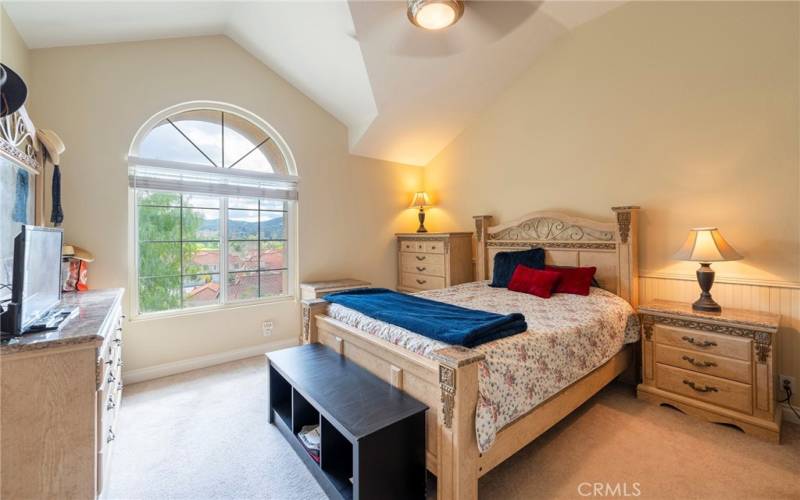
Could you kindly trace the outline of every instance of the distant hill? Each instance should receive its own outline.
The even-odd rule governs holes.
[[[254,238],[258,230],[258,223],[253,221],[232,220],[228,222],[228,232],[231,239],[245,239]],[[276,218],[266,221],[262,221],[262,239],[285,239],[283,218]],[[218,219],[208,219],[203,221],[198,231],[200,238],[218,231],[219,223]]]

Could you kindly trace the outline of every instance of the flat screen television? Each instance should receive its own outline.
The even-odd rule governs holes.
[[[14,246],[13,279],[11,301],[2,317],[2,331],[6,334],[22,334],[49,313],[61,300],[61,264],[63,237],[63,230],[30,225],[23,225],[21,232],[15,237]]]

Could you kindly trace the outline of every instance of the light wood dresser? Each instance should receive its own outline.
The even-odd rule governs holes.
[[[411,292],[443,288],[473,280],[472,243],[472,232],[452,232],[450,233],[396,233],[398,244],[398,279],[397,290]]]
[[[774,362],[776,355],[776,338],[780,317],[774,314],[724,308],[720,314],[693,311],[690,304],[665,301],[656,301],[639,307],[643,328],[642,351],[642,381],[637,390],[638,397],[651,402],[670,405],[687,413],[714,422],[734,425],[747,433],[776,443],[780,441],[781,413],[776,404]]]
[[[59,331],[28,334],[0,344],[1,393],[0,442],[2,469],[0,473],[0,497],[11,499],[35,498],[40,499],[93,499],[103,491],[116,430],[114,424],[122,393],[121,362],[122,336],[121,289],[111,289],[65,294],[61,305],[77,306],[80,312]]]

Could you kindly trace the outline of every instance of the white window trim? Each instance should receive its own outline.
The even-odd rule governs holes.
[[[136,189],[129,187],[128,192],[128,281],[130,321],[143,321],[192,315],[224,310],[272,305],[289,302],[298,303],[299,280],[298,276],[299,246],[298,213],[297,200],[289,201],[287,211],[287,236],[289,264],[287,268],[287,289],[284,295],[245,300],[227,303],[227,286],[223,282],[227,277],[227,245],[223,244],[222,231],[227,231],[227,197],[220,196],[222,203],[220,207],[220,304],[153,312],[141,312],[139,308],[138,264],[138,231]],[[154,115],[143,124],[136,133],[130,147],[127,159],[129,165],[136,164],[167,168],[181,168],[204,172],[217,172],[216,167],[138,157],[136,153],[141,142],[156,125],[166,118],[178,113],[194,110],[209,109],[235,114],[253,123],[264,130],[270,136],[286,159],[287,167],[294,175],[234,171],[228,170],[224,174],[259,179],[264,179],[288,182],[297,182],[299,178],[293,154],[284,140],[273,127],[256,115],[242,108],[225,103],[210,101],[192,101],[169,107]]]

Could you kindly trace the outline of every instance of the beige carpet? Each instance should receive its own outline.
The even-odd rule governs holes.
[[[766,444],[730,428],[703,422],[670,409],[649,405],[635,399],[631,388],[613,384],[526,448],[480,480],[480,496],[487,499],[582,498],[599,482],[605,496],[635,496],[661,499],[800,498],[800,426],[785,424],[782,446]],[[103,495],[108,499],[233,498],[313,499],[325,496],[277,430],[267,424],[264,360],[259,357],[126,387],[120,415],[108,491]]]

